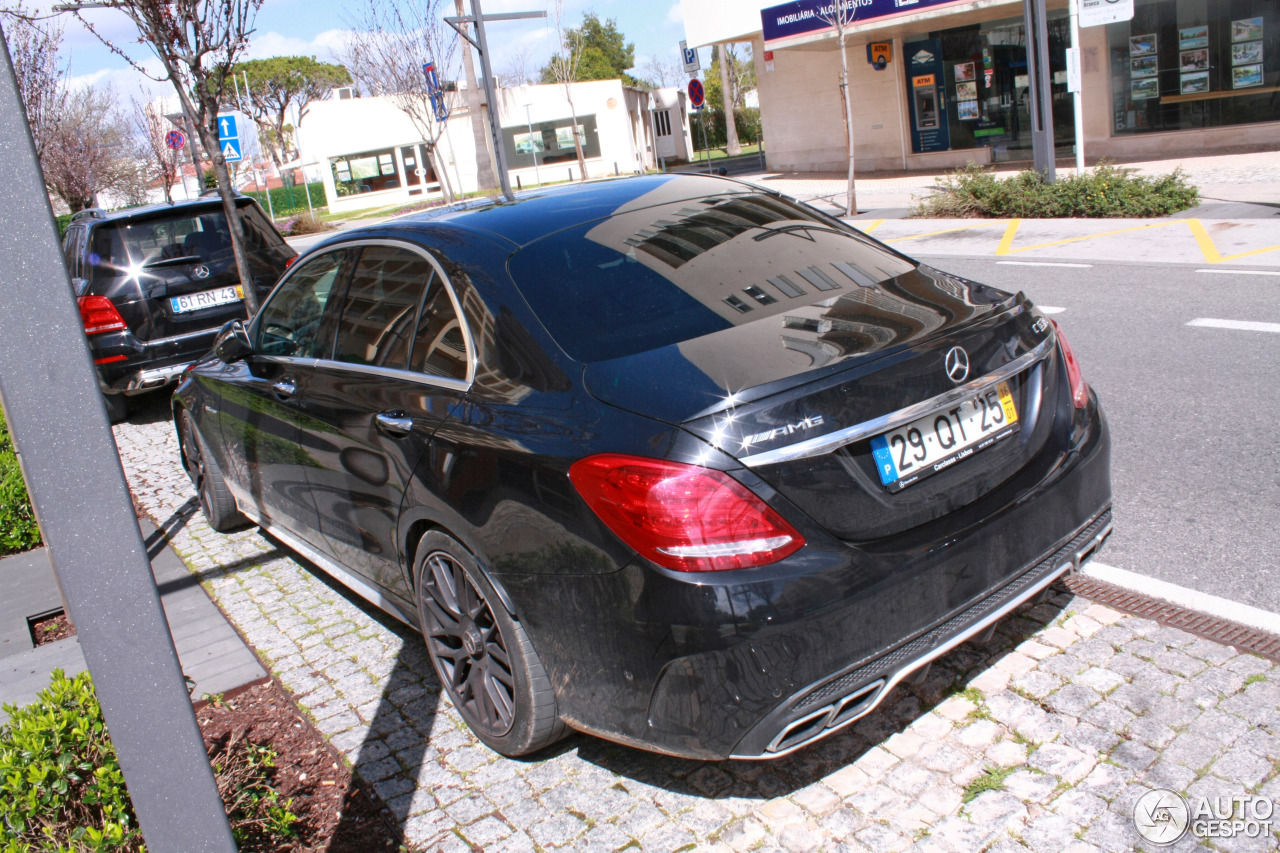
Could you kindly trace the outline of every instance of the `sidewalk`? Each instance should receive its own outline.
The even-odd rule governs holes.
[[[408,849],[438,851],[602,850],[673,851],[993,851],[997,853],[1157,850],[1143,843],[1131,819],[1137,798],[1158,786],[1192,796],[1280,796],[1280,669],[1272,661],[1097,605],[1064,592],[1006,618],[988,643],[967,643],[939,660],[923,684],[898,688],[882,709],[809,749],[772,762],[698,762],[664,757],[577,734],[529,761],[503,759],[476,741],[442,693],[418,634],[374,612],[314,567],[254,529],[221,536],[197,513],[172,530],[174,549],[209,583],[214,598],[318,727],[391,808]],[[136,417],[113,428],[129,483],[143,511],[154,519],[170,519],[192,496],[172,429],[163,417]],[[1216,850],[1274,850],[1277,836],[1215,840]],[[1188,838],[1174,850],[1207,849]]]
[[[183,672],[191,679],[188,685],[194,698],[223,693],[267,677],[256,657],[201,588],[199,579],[165,544],[162,534],[150,521],[142,521],[142,532]],[[41,548],[0,559],[0,704],[25,705],[35,700],[38,691],[48,686],[51,670],[61,668],[70,677],[87,668],[77,636],[34,647],[27,620],[61,610],[63,606],[47,551]],[[170,521],[200,512],[193,503],[177,507]],[[9,717],[0,710],[0,723]]]

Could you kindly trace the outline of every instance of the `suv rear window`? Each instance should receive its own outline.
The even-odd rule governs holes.
[[[837,222],[787,200],[764,193],[737,193],[654,204],[621,211],[607,219],[578,225],[537,240],[515,253],[508,262],[512,279],[559,346],[577,361],[592,362],[622,357],[667,346],[842,295],[860,287],[871,287],[914,269],[912,263]]]
[[[116,276],[124,269],[160,266],[166,263],[194,263],[205,262],[231,253],[231,240],[224,215],[221,210],[207,210],[165,217],[155,217],[134,221],[124,220],[102,224],[93,229],[88,261],[95,278]]]

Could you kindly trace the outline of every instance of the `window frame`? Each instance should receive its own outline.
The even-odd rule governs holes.
[[[258,325],[265,309],[299,269],[322,256],[335,251],[353,250],[354,265],[345,271],[336,291],[325,307],[325,322],[330,322],[345,309],[351,278],[365,247],[376,246],[407,250],[421,256],[432,266],[436,278],[444,288],[460,325],[466,350],[467,369],[465,380],[422,373],[406,368],[390,368],[339,361],[333,358],[337,343],[337,329],[328,358],[319,358],[257,354],[258,358],[273,362],[327,368],[410,381],[420,384],[465,392],[472,387],[477,371],[477,359],[475,341],[455,289],[439,260],[428,250],[410,241],[384,238],[374,238],[335,243],[299,259],[287,272],[264,302],[249,331],[251,340],[257,340]],[[420,299],[416,315],[419,320],[427,299],[434,289],[428,286]]]

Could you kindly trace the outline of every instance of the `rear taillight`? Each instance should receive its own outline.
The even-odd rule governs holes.
[[[1066,367],[1074,406],[1078,408],[1084,408],[1087,403],[1089,388],[1088,384],[1083,378],[1080,367],[1072,349],[1060,325],[1055,321],[1051,320],[1056,330],[1059,344]]]
[[[686,464],[617,454],[603,454],[581,459],[570,468],[569,478],[586,502],[614,533],[644,557],[669,569],[693,572],[728,570],[765,565],[787,557],[805,545],[802,536],[754,493],[722,472]]]
[[[295,255],[287,259],[285,263],[285,269],[289,269],[297,260],[299,256]]]
[[[108,298],[99,295],[79,296],[78,302],[85,333],[91,335],[105,332],[125,330],[127,326],[120,314]]]

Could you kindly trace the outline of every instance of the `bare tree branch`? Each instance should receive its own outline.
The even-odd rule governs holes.
[[[345,17],[353,31],[336,54],[366,93],[384,97],[409,118],[428,146],[445,200],[452,201],[455,195],[446,170],[447,159],[438,144],[443,125],[435,121],[423,69],[425,63],[434,62],[440,79],[456,79],[457,35],[441,20],[446,10],[452,11],[452,0],[365,0],[364,5]],[[455,92],[444,94],[456,106],[458,99]]]
[[[138,94],[130,98],[130,119],[143,158],[147,164],[146,174],[149,181],[160,181],[167,202],[172,203],[172,186],[178,179],[180,172],[180,151],[168,147],[165,136],[173,129],[158,109],[150,103],[145,90],[140,90]]]
[[[66,102],[69,66],[61,62],[59,54],[63,37],[63,25],[59,22],[44,19],[26,10],[20,1],[15,7],[0,12],[0,17],[10,22],[8,41],[19,92],[24,104],[37,154],[42,162],[48,141],[57,131]]]
[[[41,163],[46,183],[50,190],[65,202],[72,212],[97,205],[99,194],[109,190],[128,196],[130,182],[136,179],[132,145],[125,130],[127,123],[115,94],[109,87],[86,87],[68,94],[57,129],[48,140]]]
[[[558,47],[558,52],[552,56],[547,67],[555,80],[564,86],[566,99],[570,108],[575,149],[580,171],[580,180],[586,180],[587,176],[585,161],[573,97],[573,85],[577,78],[579,63],[583,52],[581,48],[582,30],[566,29],[564,22],[564,0],[555,0],[553,6],[553,15]]]

